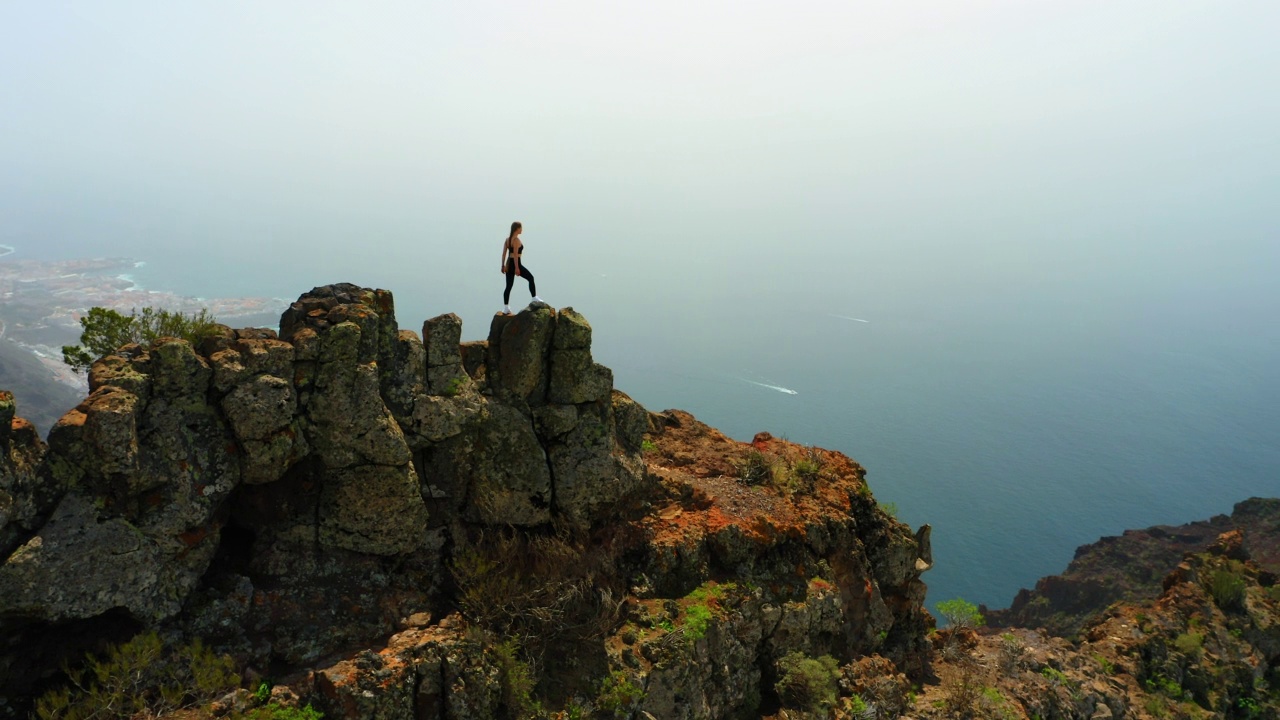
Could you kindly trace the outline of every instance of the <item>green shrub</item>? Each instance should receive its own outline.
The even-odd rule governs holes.
[[[641,448],[642,452],[651,452],[657,449],[657,445],[650,440],[644,439],[641,444]]]
[[[752,449],[736,464],[740,480],[749,485],[755,485],[763,483],[771,479],[773,472],[773,461],[761,451]]]
[[[1192,657],[1198,657],[1202,651],[1204,636],[1199,633],[1182,633],[1176,638],[1174,643],[1179,652]]]
[[[825,713],[836,704],[838,697],[838,662],[828,654],[815,659],[798,652],[791,652],[778,661],[780,678],[774,686],[784,706],[812,713]]]
[[[198,640],[176,649],[166,649],[158,634],[151,632],[139,635],[127,642],[109,649],[103,657],[87,656],[84,667],[66,669],[69,680],[68,686],[48,692],[37,700],[35,715],[42,720],[92,720],[150,714],[159,715],[206,703],[238,686],[241,678],[234,672],[231,658],[214,654]]]
[[[869,720],[874,720],[877,715],[876,709],[867,703],[866,700],[859,695],[855,694],[846,700],[844,709],[848,715],[859,720],[866,718]]]
[[[620,670],[615,670],[601,682],[595,703],[599,709],[616,717],[627,717],[632,709],[643,700],[645,694],[643,689],[636,685],[626,673]]]
[[[816,481],[821,470],[821,465],[816,460],[806,457],[799,460],[793,465],[792,469],[798,478],[807,483],[811,484]]]
[[[885,503],[880,503],[879,508],[882,512],[891,517],[897,519],[898,511],[897,503],[887,502]]]
[[[939,602],[937,606],[938,611],[946,621],[948,626],[955,629],[980,627],[985,623],[985,619],[978,610],[976,605],[960,598]]]
[[[63,361],[79,372],[86,372],[95,360],[114,352],[121,346],[132,343],[153,343],[161,337],[174,337],[197,343],[215,332],[216,320],[205,310],[190,314],[147,307],[140,311],[134,310],[127,316],[109,308],[93,307],[81,319],[82,332],[79,346],[63,346]]]
[[[1001,668],[1007,673],[1012,673],[1017,669],[1025,651],[1024,643],[1020,638],[1012,633],[1005,633],[1000,636],[999,655]]]
[[[1241,573],[1233,569],[1222,568],[1211,573],[1208,580],[1208,589],[1218,606],[1224,610],[1242,609],[1245,593],[1246,583]]]
[[[1148,692],[1159,693],[1175,700],[1182,699],[1184,692],[1182,686],[1178,682],[1159,674],[1157,674],[1143,681],[1145,688]]]
[[[530,666],[519,658],[519,647],[516,641],[509,639],[493,647],[499,671],[499,679],[503,695],[503,703],[512,717],[521,718],[533,717],[541,712],[541,706],[533,697],[536,681]]]

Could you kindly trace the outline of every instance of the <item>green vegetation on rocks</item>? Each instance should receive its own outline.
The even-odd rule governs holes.
[[[104,307],[92,307],[80,320],[82,332],[79,345],[62,347],[64,361],[78,372],[86,372],[95,360],[115,352],[118,348],[131,343],[152,343],[163,337],[181,338],[195,344],[217,332],[216,320],[205,310],[190,314],[148,307],[133,311],[128,315]]]
[[[937,604],[938,611],[947,622],[948,627],[955,629],[980,627],[986,622],[976,605],[961,598],[955,598],[950,600],[942,601]]]
[[[83,668],[68,669],[68,685],[49,691],[36,702],[36,716],[43,720],[91,720],[139,716],[151,717],[204,704],[238,686],[240,678],[234,671],[231,659],[208,650],[199,640],[175,649],[167,648],[155,632],[147,632],[110,649],[101,657],[89,655]]]
[[[778,661],[779,679],[774,687],[784,706],[816,714],[825,713],[836,704],[838,697],[838,662],[828,654],[814,659],[798,651],[787,654]]]

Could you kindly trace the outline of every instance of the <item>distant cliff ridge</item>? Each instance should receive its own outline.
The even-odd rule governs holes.
[[[1203,552],[1212,546],[1223,533],[1239,530],[1248,555],[1264,570],[1280,576],[1280,499],[1253,498],[1237,504],[1231,514],[1177,526],[1158,526],[1137,530],[1127,530],[1121,536],[1106,537],[1077,549],[1073,560],[1063,573],[1040,579],[1033,590],[1021,589],[1008,610],[984,610],[989,622],[996,627],[1037,627],[1059,636],[1072,636],[1099,613],[1115,602],[1134,602],[1159,597],[1165,577],[1190,553]]]
[[[226,329],[197,348],[179,339],[123,348],[92,366],[89,396],[57,422],[45,443],[16,415],[12,396],[0,395],[0,692],[16,703],[58,680],[60,664],[148,629],[176,640],[199,638],[252,675],[277,678],[282,699],[312,703],[333,718],[517,717],[499,645],[510,639],[537,674],[537,695],[552,707],[596,703],[606,681],[636,687],[627,711],[664,718],[747,717],[779,707],[779,662],[789,654],[830,655],[856,677],[859,659],[878,655],[892,674],[923,675],[930,650],[921,574],[930,564],[927,527],[916,533],[879,510],[856,463],[840,455],[762,436],[738,444],[681,412],[650,413],[613,387],[612,373],[591,358],[592,328],[578,312],[536,304],[513,316],[494,316],[487,342],[460,343],[461,321],[452,314],[426,320],[419,333],[399,329],[391,293],[340,283],[306,292],[283,313],[279,331]]]

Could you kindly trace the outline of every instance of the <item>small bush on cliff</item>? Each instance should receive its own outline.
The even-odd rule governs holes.
[[[1242,573],[1234,567],[1218,569],[1212,572],[1208,579],[1208,589],[1218,606],[1224,610],[1234,610],[1243,608],[1246,584]]]
[[[535,676],[529,665],[520,659],[518,644],[513,640],[507,640],[494,646],[493,650],[498,666],[503,702],[510,716],[516,718],[525,718],[534,717],[542,713],[542,706],[532,697],[536,684]]]
[[[970,628],[976,628],[985,624],[985,620],[979,611],[976,605],[961,598],[956,598],[939,602],[937,606],[938,611],[946,621],[948,626],[953,629]]]
[[[624,671],[615,670],[601,682],[596,699],[596,705],[598,709],[614,717],[629,717],[634,707],[644,699],[645,693],[643,689],[633,681]]]
[[[740,480],[749,485],[761,484],[771,479],[773,472],[774,460],[761,451],[752,449],[736,464]]]
[[[828,654],[815,659],[798,652],[793,652],[778,660],[779,679],[774,687],[784,706],[816,714],[827,713],[838,701],[838,662]]]
[[[82,332],[79,346],[66,346],[62,348],[64,362],[79,372],[86,372],[95,360],[116,351],[121,346],[132,343],[150,343],[162,337],[175,337],[196,343],[213,333],[217,321],[205,310],[190,314],[147,307],[140,311],[134,310],[127,316],[109,308],[93,307],[81,319]]]
[[[611,586],[614,555],[599,548],[588,549],[586,540],[565,527],[547,534],[508,527],[458,534],[450,566],[457,588],[457,600],[464,616],[480,627],[500,637],[513,639],[523,648],[528,659],[537,666],[545,649],[560,639],[581,639],[602,635],[617,623],[620,605]]]
[[[1181,633],[1175,640],[1175,647],[1183,654],[1197,659],[1202,652],[1204,637],[1201,633]]]
[[[240,678],[234,673],[231,658],[217,655],[203,646],[199,640],[176,649],[166,649],[158,634],[150,631],[111,649],[102,657],[88,656],[83,668],[67,668],[70,686],[47,693],[36,702],[36,716],[43,720],[93,720],[124,717],[150,717],[204,704],[238,686]]]

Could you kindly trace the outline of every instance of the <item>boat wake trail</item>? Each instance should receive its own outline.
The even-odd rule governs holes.
[[[869,323],[869,321],[864,319],[854,317],[845,315],[829,314],[830,317],[852,321],[862,323]]]
[[[767,384],[745,379],[746,378],[737,378],[743,381],[757,386],[773,390],[790,395],[798,395],[797,391],[785,387]]]

